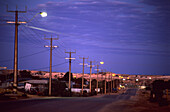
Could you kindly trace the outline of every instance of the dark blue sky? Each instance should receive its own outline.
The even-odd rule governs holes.
[[[13,69],[13,61],[14,47],[14,33],[15,27],[6,23],[6,21],[14,21],[14,13],[6,12],[6,6],[8,3],[9,10],[15,10],[17,4],[19,10],[24,10],[25,5],[29,8],[26,14],[19,14],[19,21],[29,21],[37,12],[45,11],[49,14],[45,19],[38,15],[26,25],[23,24],[19,26],[19,69],[40,70],[49,70],[49,49],[43,46],[50,44],[48,40],[44,40],[44,35],[49,38],[51,35],[56,38],[59,34],[59,40],[54,40],[52,44],[60,47],[53,50],[53,71],[62,72],[68,72],[68,60],[63,59],[69,55],[64,52],[66,51],[76,51],[76,54],[71,55],[77,59],[72,61],[72,72],[82,72],[82,66],[78,64],[83,61],[78,57],[89,57],[89,61],[94,61],[98,62],[102,61],[106,62],[99,67],[111,72],[123,74],[169,74],[170,72],[170,32],[170,0],[40,0],[0,0],[0,30],[1,34],[0,39],[0,66],[5,66],[9,69]],[[89,68],[85,67],[85,72],[89,73]]]

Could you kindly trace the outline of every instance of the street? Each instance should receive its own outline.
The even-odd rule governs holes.
[[[138,89],[128,89],[126,92],[119,95],[106,95],[99,97],[48,97],[35,99],[17,100],[18,101],[2,102],[0,103],[1,107],[1,112],[80,112],[78,111],[85,112],[96,112],[103,108],[107,105],[113,102],[115,102],[121,100],[126,100],[130,99],[130,97],[135,95],[137,90]]]

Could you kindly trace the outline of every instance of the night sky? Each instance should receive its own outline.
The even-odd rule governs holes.
[[[50,41],[44,39],[44,37],[48,38],[53,37],[59,37],[59,40],[54,40],[53,45],[59,46],[53,50],[53,72],[67,72],[69,68],[69,62],[64,59],[70,55],[64,51],[76,51],[76,54],[72,54],[72,57],[77,59],[72,60],[72,73],[82,73],[82,66],[78,64],[83,62],[79,57],[89,57],[88,61],[95,61],[94,65],[102,61],[105,63],[99,67],[102,69],[106,69],[106,71],[113,72],[119,74],[136,74],[157,75],[170,74],[170,4],[170,0],[0,0],[0,66],[4,66],[9,69],[13,69],[14,47],[14,37],[15,25],[5,23],[8,21],[14,21],[15,17],[15,14],[10,12],[6,12],[6,6],[8,3],[8,10],[16,10],[16,5],[18,5],[18,10],[25,10],[25,6],[27,6],[27,13],[19,13],[19,21],[26,21],[29,23],[19,25],[19,69],[37,70],[48,71],[49,69],[49,48],[45,48],[44,45],[50,45]],[[29,21],[36,13],[46,11],[49,15],[43,19],[39,14],[33,19]],[[89,68],[85,66],[85,72],[89,74]],[[92,72],[96,72],[95,67]]]

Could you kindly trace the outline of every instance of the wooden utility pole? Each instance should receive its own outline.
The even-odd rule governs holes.
[[[112,82],[113,84],[112,79],[112,72],[111,75],[111,94],[112,92],[112,87],[113,89],[112,85],[113,86]]]
[[[98,77],[99,69],[99,65],[97,63],[96,67],[97,65],[97,82],[96,86],[97,90],[96,92],[98,95]]]
[[[50,46],[45,45],[45,47],[50,47],[50,68],[49,81],[49,96],[51,96],[51,90],[52,86],[51,88],[52,78],[52,48],[54,48],[58,46],[53,46],[52,43],[53,40],[58,40],[58,38],[52,38],[52,35],[51,38],[45,38],[46,40],[50,40]]]
[[[90,61],[90,67],[89,65],[90,69],[90,81],[88,82],[90,82],[89,86],[90,92],[91,94],[91,80],[92,68],[93,67],[92,62],[93,62],[95,61]]]
[[[74,59],[76,58],[72,58],[71,55],[73,53],[77,53],[75,52],[70,52],[72,51],[68,52],[65,51],[65,53],[69,53],[69,58],[65,58],[65,59],[69,59],[69,91],[71,91],[71,60]]]
[[[90,86],[89,90],[90,88],[90,94],[91,92],[91,80],[92,68],[92,61],[90,61]]]
[[[18,19],[18,13],[26,13],[27,8],[25,6],[25,11],[18,11],[17,7],[16,5],[16,10],[14,11],[9,11],[8,9],[8,5],[7,7],[7,12],[11,12],[15,13],[15,22],[6,22],[9,23],[15,23],[15,36],[14,51],[14,77],[13,86],[13,90],[16,94],[17,93],[17,89],[18,77],[17,78],[18,72],[18,26],[22,23],[27,23],[25,22],[19,22]]]
[[[86,61],[84,60],[89,58],[83,58],[85,57],[81,58],[80,56],[80,59],[83,59],[83,65],[82,78],[82,94],[83,96],[83,91],[84,79],[84,67],[85,63],[84,62]]]
[[[103,85],[104,87],[103,80],[104,82],[103,78],[104,80],[103,74],[103,70],[101,68],[102,78],[102,95],[104,92],[104,88]]]
[[[106,76],[107,72],[105,72],[105,95],[106,93]]]
[[[108,91],[110,96],[111,89],[111,85],[109,84],[110,80],[111,76],[110,78],[110,74],[109,72],[108,81]]]

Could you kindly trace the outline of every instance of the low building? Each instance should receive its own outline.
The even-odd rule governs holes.
[[[48,80],[29,80],[25,81],[22,81],[18,83],[18,89],[23,89],[28,92],[31,93],[35,94],[42,93],[43,93],[48,90]]]

